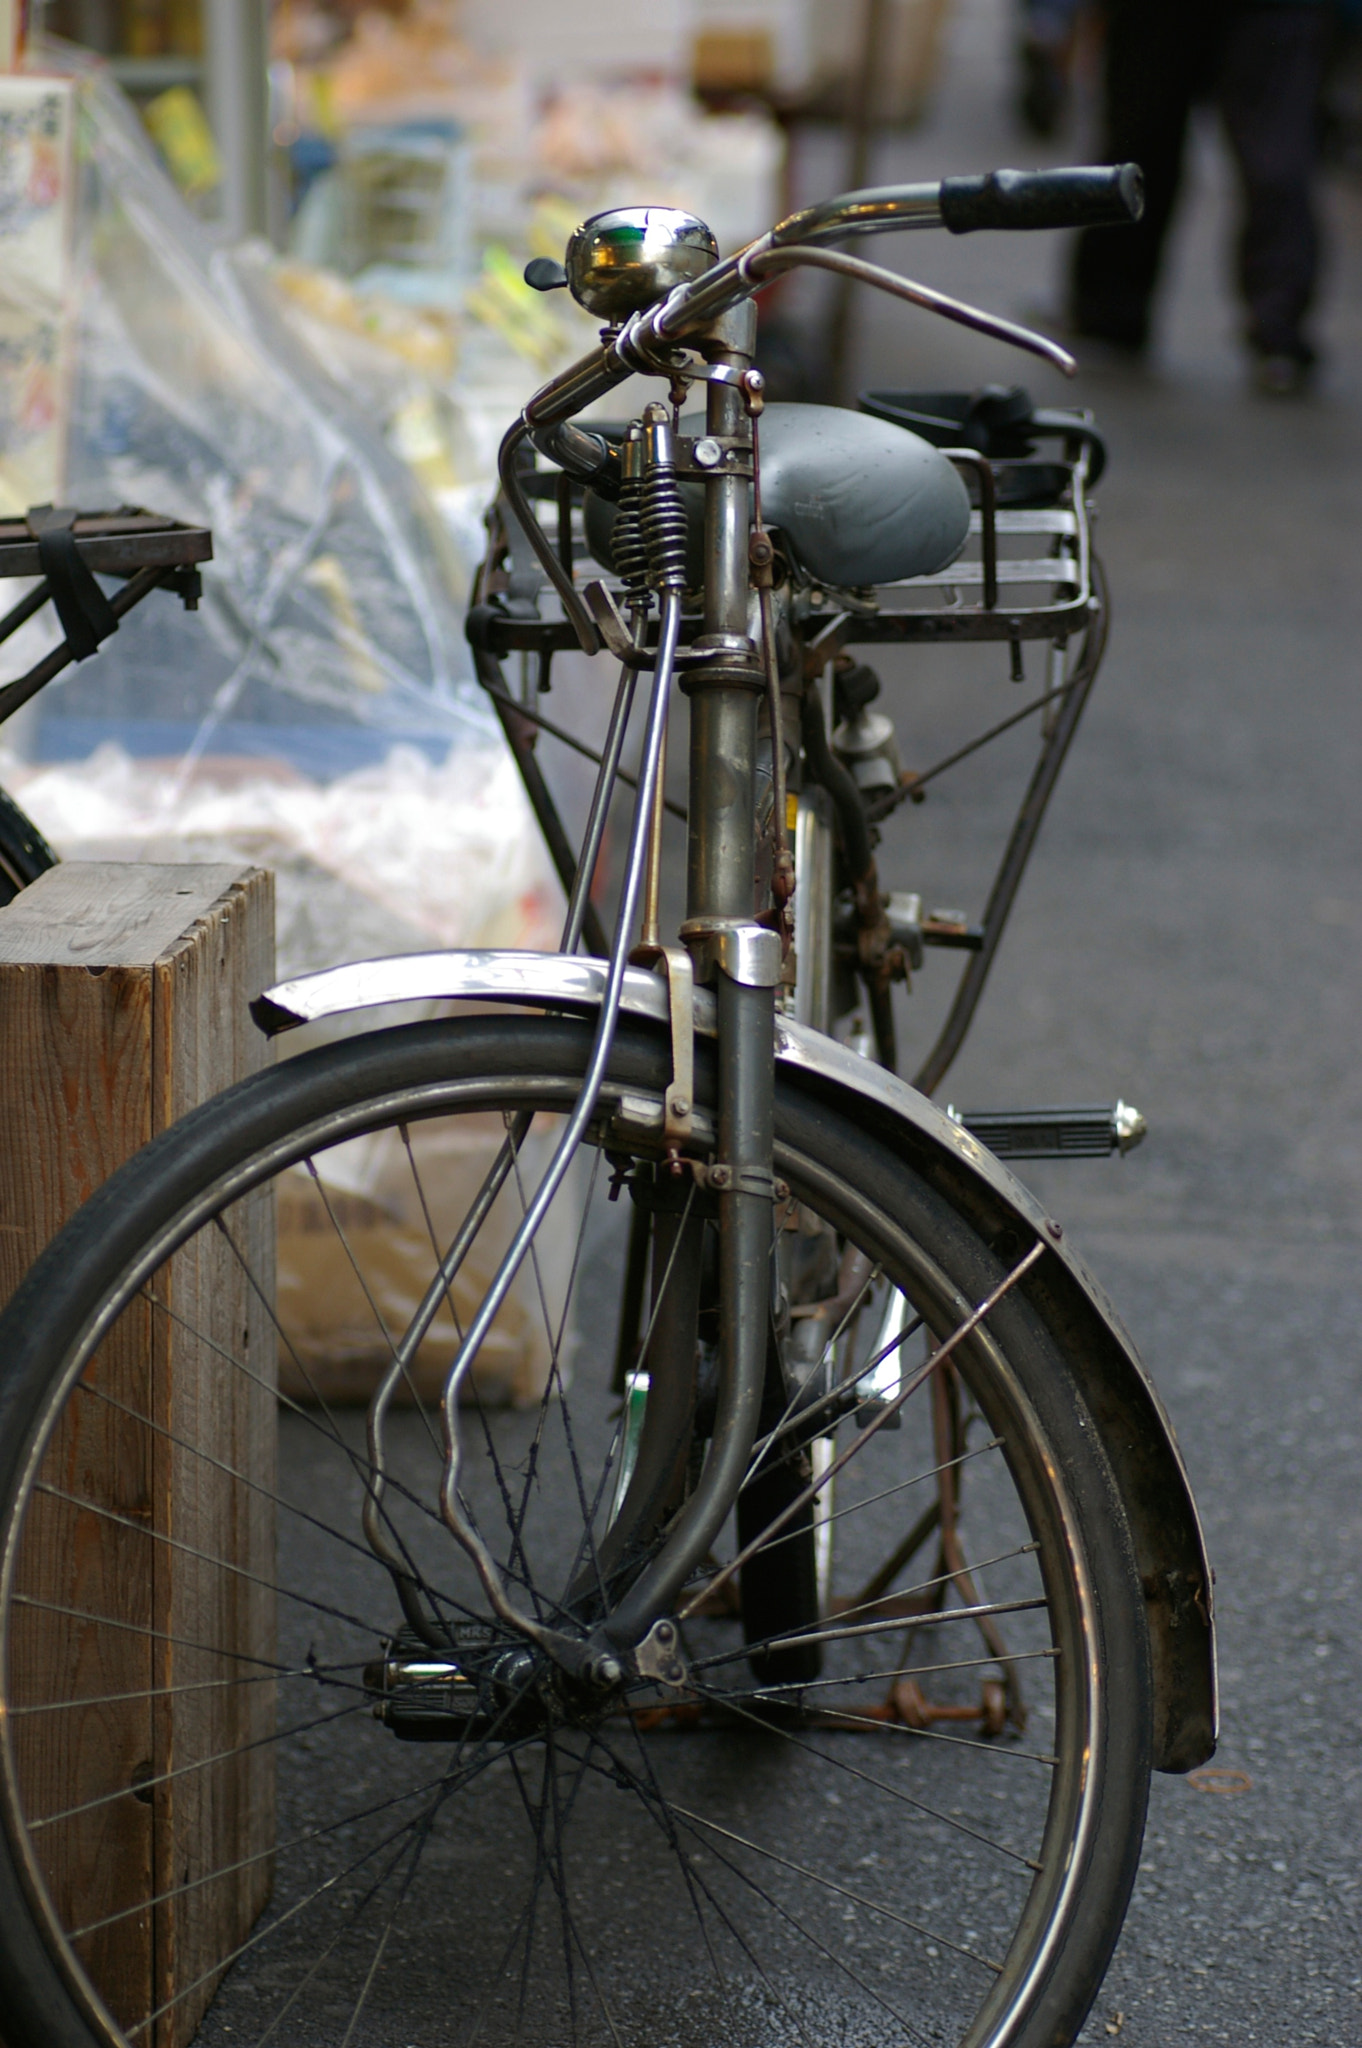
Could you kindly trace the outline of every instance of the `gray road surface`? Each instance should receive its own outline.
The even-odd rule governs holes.
[[[1098,533],[1116,595],[1114,640],[972,1040],[943,1092],[964,1106],[1129,1098],[1149,1116],[1149,1143],[1129,1160],[1028,1170],[1115,1295],[1171,1409],[1197,1488],[1218,1573],[1224,1765],[1247,1782],[1236,1794],[1156,1779],[1144,1862],[1129,1921],[1084,2042],[1150,2048],[1205,2041],[1351,2048],[1361,2040],[1362,1653],[1357,1632],[1362,1446],[1362,1152],[1357,1018],[1362,1001],[1362,758],[1359,530],[1362,496],[1362,190],[1328,192],[1333,258],[1321,328],[1330,363],[1318,396],[1301,405],[1247,397],[1228,283],[1231,179],[1210,126],[1197,140],[1155,365],[1145,374],[1090,368],[1076,391],[1108,428],[1113,454]],[[943,94],[929,126],[883,150],[874,181],[1038,159],[1007,118],[1002,6],[960,0]],[[885,868],[934,899],[980,901],[983,833],[1004,788],[1003,764],[966,770],[898,824]],[[1022,381],[1054,403],[1060,379],[877,301],[860,326],[859,381],[883,386]],[[908,271],[1015,315],[1057,299],[1058,256],[1037,238],[912,238],[887,246]],[[1003,657],[989,655],[967,679],[938,667],[893,670],[890,695],[908,760],[921,767],[980,704],[1007,705]],[[810,154],[808,184],[836,186],[835,162]]]

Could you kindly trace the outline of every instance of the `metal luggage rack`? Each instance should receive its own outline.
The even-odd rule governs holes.
[[[941,451],[978,481],[982,504],[971,512],[968,551],[947,569],[876,588],[874,609],[853,613],[846,638],[861,641],[1004,640],[1057,639],[1082,629],[1097,601],[1093,586],[1088,511],[1085,495],[1087,452],[1064,466],[1070,479],[1064,503],[1011,509],[998,507],[994,463],[972,451],[949,449]],[[1050,593],[1042,602],[1019,594],[1039,590]],[[827,609],[835,609],[835,601],[824,598]],[[811,617],[824,607],[810,606]]]
[[[862,392],[860,409],[919,433],[964,472],[973,500],[967,555],[944,570],[881,588],[874,630],[858,630],[848,637],[886,640],[1063,640],[1084,629],[1103,603],[1091,546],[1091,512],[1086,493],[1106,469],[1106,445],[1089,412],[1036,409],[1022,388],[985,387],[981,393]],[[1058,441],[1058,450],[1037,455],[1036,442]],[[917,593],[937,595],[937,603],[912,602]]]
[[[0,619],[0,643],[7,639],[51,601],[63,630],[63,640],[27,672],[0,688],[0,724],[23,706],[70,663],[88,658],[117,629],[122,618],[156,587],[171,588],[189,610],[196,608],[202,591],[198,565],[212,558],[212,532],[136,507],[87,512],[52,505],[32,507],[25,516],[0,520],[0,578],[39,577],[38,583]],[[96,579],[100,575],[123,578],[122,587],[108,597]]]
[[[1101,606],[1091,546],[1091,515],[1086,493],[1091,467],[1089,443],[1067,446],[1064,457],[1041,462],[994,460],[972,449],[947,447],[940,451],[964,473],[977,498],[963,555],[944,570],[898,582],[853,590],[816,586],[801,591],[794,602],[801,622],[815,630],[823,661],[845,645],[914,642],[1007,641],[1013,644],[1013,679],[1021,679],[1020,643],[1031,639],[1060,643],[1085,630]],[[577,635],[566,617],[541,617],[537,602],[550,588],[538,566],[531,567],[525,591],[484,626],[486,651],[499,657],[512,652],[537,653],[547,663],[553,653],[577,648]],[[572,575],[600,575],[616,598],[624,594],[617,578],[590,555],[580,515],[581,491],[563,472],[545,464],[523,474],[522,487],[529,498],[554,505],[558,556]],[[1045,500],[1009,507],[999,497],[1024,490],[1031,471]],[[688,619],[683,626],[683,642],[696,625]]]

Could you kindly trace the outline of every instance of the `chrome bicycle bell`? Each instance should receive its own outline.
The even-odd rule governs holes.
[[[663,301],[675,287],[698,278],[718,261],[718,247],[712,231],[700,219],[681,210],[657,207],[616,208],[590,217],[570,236],[565,255],[567,282],[573,297],[585,310],[612,323],[621,322],[633,313]]]

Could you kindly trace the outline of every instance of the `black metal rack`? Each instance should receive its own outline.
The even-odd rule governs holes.
[[[0,620],[1,643],[51,601],[63,627],[63,640],[27,672],[0,688],[0,724],[24,705],[71,662],[88,658],[118,627],[121,619],[156,587],[174,590],[188,610],[196,608],[201,592],[199,565],[213,556],[211,531],[135,507],[89,512],[49,505],[30,508],[25,517],[0,520],[0,578],[38,577],[40,581]],[[122,587],[109,597],[96,579],[102,575],[123,579]]]

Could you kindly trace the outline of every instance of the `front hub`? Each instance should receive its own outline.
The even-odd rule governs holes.
[[[461,1743],[518,1741],[553,1727],[590,1727],[611,1704],[624,1673],[618,1660],[604,1656],[591,1660],[586,1673],[569,1675],[543,1651],[525,1641],[485,1624],[452,1624],[447,1650],[434,1650],[412,1630],[404,1629],[383,1646],[383,1655],[364,1669],[364,1684],[373,1699],[373,1714],[401,1740]]]

